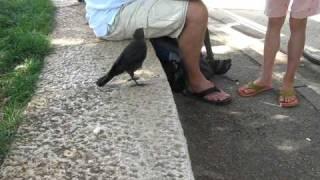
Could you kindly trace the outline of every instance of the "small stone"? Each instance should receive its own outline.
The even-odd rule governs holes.
[[[307,141],[311,142],[311,139],[310,138],[306,138]]]
[[[100,131],[102,130],[101,127],[97,126],[93,131],[94,134],[97,135],[102,132]]]
[[[70,149],[72,150],[65,150],[64,152],[64,156],[67,157],[74,157],[74,156],[76,152],[76,150],[74,149]]]

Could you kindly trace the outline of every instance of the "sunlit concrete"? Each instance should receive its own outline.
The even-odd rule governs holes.
[[[53,40],[51,41],[53,45],[60,46],[76,45],[79,45],[85,42],[85,40],[84,39],[76,38],[53,38],[55,39],[51,39]]]

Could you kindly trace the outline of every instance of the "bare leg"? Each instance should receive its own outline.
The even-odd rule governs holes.
[[[281,29],[284,23],[285,19],[285,17],[280,17],[278,18],[269,18],[267,31],[266,34],[264,46],[264,60],[260,77],[256,80],[255,79],[254,83],[261,86],[267,86],[271,87],[272,85],[272,75],[275,58],[278,51],[280,47],[280,39]],[[250,93],[255,90],[251,89],[244,89],[243,91],[247,92],[245,93]]]
[[[188,77],[190,87],[193,92],[200,92],[214,86],[212,82],[208,81],[200,71],[199,62],[201,48],[203,44],[208,21],[208,12],[206,6],[199,0],[190,0],[186,19],[186,23],[183,31],[179,39],[179,47],[180,47],[185,60],[184,62]],[[230,97],[230,95],[224,92],[215,93],[205,96],[209,100],[223,100]]]
[[[287,70],[283,80],[282,90],[289,90],[293,89],[294,83],[295,74],[299,65],[300,59],[303,53],[303,48],[304,50],[306,32],[307,18],[301,19],[296,19],[291,17],[290,20],[290,26],[291,34],[288,46],[288,61]],[[290,97],[289,99],[285,100],[286,101],[291,101]]]

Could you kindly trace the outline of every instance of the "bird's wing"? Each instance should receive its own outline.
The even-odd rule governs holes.
[[[147,46],[146,48],[146,43],[144,41],[138,42],[135,41],[128,45],[123,52],[125,58],[128,63],[144,62],[143,61],[146,56]]]
[[[122,62],[125,60],[122,60],[126,58],[125,57],[123,53],[121,53],[112,66],[109,72],[109,74],[115,76],[120,74],[124,72],[125,72],[125,67],[124,67]]]
[[[115,62],[109,72],[109,74],[115,76],[120,74],[126,71],[133,71],[141,67],[142,64],[146,56],[146,50],[147,48],[145,42],[142,41],[142,42],[133,41],[124,49]]]

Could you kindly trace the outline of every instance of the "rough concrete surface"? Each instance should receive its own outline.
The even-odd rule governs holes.
[[[37,90],[25,112],[26,119],[20,127],[11,149],[1,168],[0,178],[4,180],[33,179],[40,180],[51,179],[104,179],[126,180],[131,179],[143,180],[156,179],[162,180],[167,179],[193,179],[186,143],[170,88],[160,64],[149,44],[148,56],[142,70],[137,73],[141,80],[146,85],[142,87],[135,87],[133,82],[128,82],[129,76],[125,75],[116,78],[109,84],[99,89],[94,82],[106,72],[128,42],[106,42],[95,39],[84,18],[84,6],[79,4],[75,1],[56,0],[57,10],[57,21],[55,30],[51,36],[56,50],[45,59],[45,65],[41,75]]]
[[[244,34],[233,29],[234,22],[218,21],[228,19],[228,16],[218,16],[216,9],[213,16],[220,19],[210,19],[209,25],[212,35],[215,55],[219,58],[220,54],[225,58],[232,58],[233,62],[232,68],[227,74],[214,77],[214,81],[234,98],[231,104],[223,107],[210,105],[178,94],[175,95],[178,110],[188,144],[195,179],[200,180],[320,180],[320,133],[319,129],[320,121],[320,113],[317,107],[320,95],[316,93],[309,87],[297,87],[300,106],[289,109],[280,108],[277,101],[279,93],[280,79],[274,78],[274,89],[254,97],[246,98],[241,97],[236,93],[239,86],[254,80],[258,75],[261,67],[262,53],[258,51],[261,46],[260,39],[252,40]],[[297,76],[297,85],[305,84],[314,78],[310,76],[304,76],[304,80]],[[284,72],[281,64],[281,68],[276,67],[276,73]],[[315,83],[319,85],[319,78]],[[304,67],[307,72],[309,67]],[[236,78],[240,83],[236,83]]]

